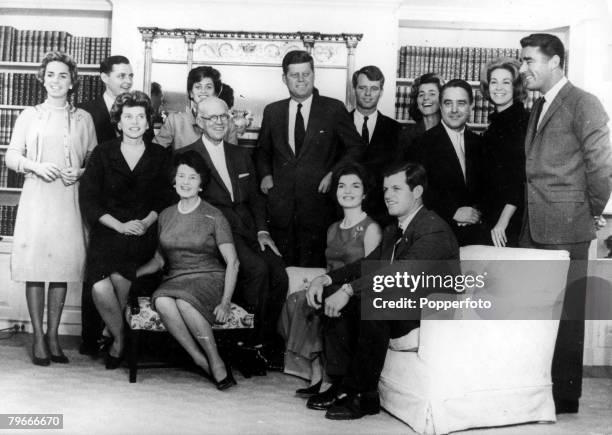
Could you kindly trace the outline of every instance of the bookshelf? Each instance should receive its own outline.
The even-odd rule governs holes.
[[[24,179],[22,174],[18,174],[8,169],[5,164],[5,156],[16,120],[23,109],[43,102],[45,97],[44,87],[36,78],[41,59],[46,52],[56,50],[67,52],[78,62],[79,85],[71,101],[76,104],[96,98],[103,92],[104,87],[99,76],[99,62],[110,54],[110,38],[74,36],[64,31],[38,30],[22,30],[9,26],[0,26],[0,236],[10,239],[13,233],[17,207]]]

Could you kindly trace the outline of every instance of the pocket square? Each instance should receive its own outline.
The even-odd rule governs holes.
[[[325,132],[325,130],[321,130],[320,129],[319,134],[324,134]]]
[[[250,173],[242,173],[238,175],[238,178],[242,178],[246,177],[250,175]]]

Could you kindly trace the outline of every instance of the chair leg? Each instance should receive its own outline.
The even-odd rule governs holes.
[[[129,383],[136,383],[137,378],[138,362],[138,356],[140,337],[141,331],[129,329],[130,333],[129,334],[130,339],[129,342],[129,362],[128,360],[129,368]]]

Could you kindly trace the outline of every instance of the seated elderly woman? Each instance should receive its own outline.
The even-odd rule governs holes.
[[[152,301],[166,328],[183,347],[202,370],[202,375],[213,380],[219,390],[224,390],[236,384],[230,369],[226,367],[218,352],[211,327],[215,322],[223,323],[228,320],[231,308],[231,300],[237,280],[239,264],[229,224],[220,211],[200,198],[201,193],[210,180],[211,173],[202,157],[195,150],[176,155],[174,165],[175,169],[174,186],[180,198],[178,203],[165,209],[159,216],[159,246],[155,256],[137,271],[138,276],[155,273],[163,268],[167,271],[160,287],[153,293]],[[218,251],[223,258],[223,263],[219,257]]]
[[[159,145],[148,143],[143,137],[149,128],[152,112],[151,102],[147,95],[138,90],[118,95],[111,110],[111,120],[121,134],[120,138],[103,143],[94,149],[79,186],[79,198],[81,211],[89,226],[90,234],[86,268],[87,280],[93,283],[92,294],[95,305],[113,338],[113,343],[106,358],[106,369],[119,368],[124,348],[124,324],[123,313],[127,304],[129,289],[139,267],[150,259],[155,251],[157,243],[157,216],[172,200],[169,178],[171,166],[171,153]]]
[[[189,106],[185,112],[175,113],[170,113],[153,141],[165,147],[171,146],[174,150],[190,145],[199,139],[203,133],[196,122],[197,107],[200,102],[211,96],[217,96],[224,99],[229,97],[229,90],[224,90],[225,86],[221,80],[221,74],[214,68],[207,66],[198,66],[189,72],[187,80],[187,94],[189,102]],[[237,135],[242,132],[230,119],[229,127],[223,141],[237,145]]]
[[[368,174],[362,166],[355,164],[350,164],[340,168],[334,173],[333,182],[336,193],[336,199],[343,212],[343,219],[332,224],[328,229],[326,254],[327,271],[337,269],[364,257],[377,247],[382,238],[380,226],[362,210],[362,204],[370,190],[371,185]],[[306,302],[306,289],[290,294],[285,304],[279,323],[279,330],[286,340],[285,373],[311,380],[311,386],[295,391],[299,397],[310,397],[319,392],[322,381],[321,355],[323,348],[319,315]],[[295,273],[313,278],[326,272],[323,268],[289,268],[290,280]],[[344,362],[328,362],[326,369],[327,373],[341,378],[346,368]],[[309,284],[304,283],[304,289]],[[331,379],[332,383],[338,379]]]

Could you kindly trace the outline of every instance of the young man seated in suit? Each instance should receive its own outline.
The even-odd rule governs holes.
[[[83,102],[78,106],[90,114],[93,119],[98,145],[117,138],[117,133],[111,122],[110,111],[117,96],[122,93],[130,91],[133,83],[133,72],[128,59],[120,55],[113,55],[103,60],[100,65],[100,76],[105,86],[105,93],[95,100]],[[102,336],[103,322],[93,302],[90,283],[84,282],[82,289],[82,304],[81,308],[82,326],[82,343],[79,349],[79,353],[93,356],[97,355],[100,349],[109,344],[110,337]]]
[[[443,85],[440,94],[440,103],[442,122],[424,133],[417,147],[416,158],[426,169],[430,183],[423,203],[445,220],[454,231],[460,246],[485,243],[488,239],[486,230],[481,222],[481,213],[479,209],[481,200],[483,166],[481,138],[466,127],[467,122],[474,105],[473,90],[465,80],[455,79]]]
[[[392,221],[387,212],[383,196],[383,170],[392,162],[397,159],[399,152],[399,143],[400,123],[384,115],[377,110],[379,100],[383,94],[385,78],[382,72],[378,67],[372,65],[363,67],[355,72],[352,77],[352,84],[355,92],[356,102],[356,109],[351,113],[356,128],[366,146],[361,162],[375,178],[375,183],[369,196],[366,200],[365,208],[368,214],[384,226]]]
[[[211,169],[212,178],[206,187],[203,198],[221,211],[230,224],[240,265],[239,281],[234,300],[248,311],[255,313],[256,331],[255,344],[264,344],[264,354],[268,360],[281,361],[284,343],[277,331],[277,324],[288,287],[288,280],[284,263],[276,246],[268,231],[265,201],[258,188],[255,170],[249,151],[234,144],[226,143],[223,139],[229,127],[228,107],[225,102],[216,97],[209,97],[198,104],[196,121],[203,132],[201,138],[192,144],[176,151],[180,153],[195,149],[202,156]]]
[[[271,232],[288,266],[321,267],[326,266],[325,253],[327,228],[335,219],[335,205],[327,193],[330,187],[333,169],[349,161],[359,161],[364,147],[362,142],[343,103],[335,99],[319,95],[314,88],[315,77],[314,60],[310,54],[301,50],[293,50],[286,54],[282,62],[283,73],[282,79],[291,97],[265,106],[258,142],[256,158],[258,173],[261,178],[261,190],[267,197]]]
[[[380,245],[365,258],[316,278],[310,284],[307,295],[309,305],[317,309],[322,307],[325,315],[324,338],[327,376],[332,380],[332,386],[326,391],[311,397],[306,404],[311,409],[327,409],[326,417],[332,419],[353,419],[379,412],[380,405],[377,387],[390,339],[400,337],[419,326],[419,320],[360,320],[360,295],[372,289],[371,275],[362,276],[363,261],[382,260],[384,265],[374,273],[391,274],[400,270],[416,275],[424,271],[418,263],[393,263],[402,260],[450,260],[449,273],[457,273],[459,269],[459,248],[452,230],[436,213],[424,208],[422,198],[428,184],[426,173],[421,165],[409,162],[395,164],[384,173],[384,196],[389,214],[395,218],[397,222],[386,227]]]

